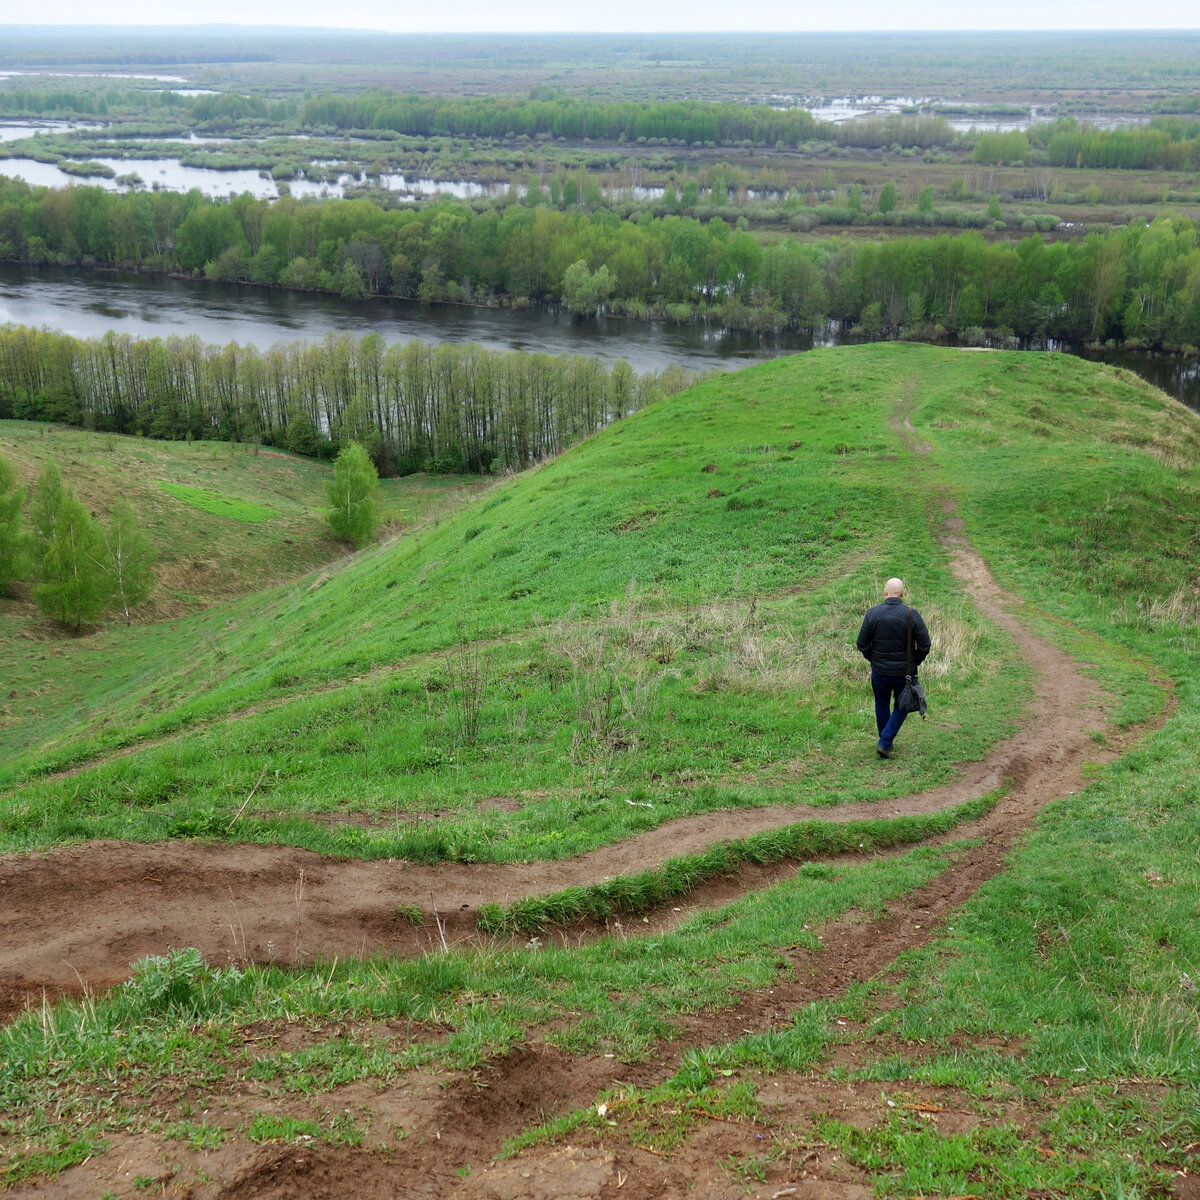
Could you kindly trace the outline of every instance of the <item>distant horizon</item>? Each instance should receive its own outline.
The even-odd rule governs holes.
[[[130,33],[185,29],[283,33],[384,34],[395,36],[584,36],[811,35],[834,34],[868,37],[884,35],[1027,34],[1065,34],[1076,36],[1111,33],[1182,34],[1200,33],[1193,3],[1171,0],[1156,6],[1164,21],[1151,25],[1131,23],[1127,6],[1107,0],[1085,5],[1078,0],[1055,9],[1055,25],[1044,25],[1045,7],[1023,0],[1010,7],[1014,19],[1009,25],[949,23],[962,18],[963,7],[948,0],[934,0],[919,23],[897,22],[894,7],[879,0],[866,0],[865,8],[857,11],[860,28],[847,28],[825,23],[825,10],[797,14],[797,6],[762,0],[738,9],[739,25],[730,25],[726,7],[701,0],[676,24],[648,22],[647,6],[621,0],[610,9],[610,26],[562,25],[562,12],[540,0],[528,0],[507,10],[508,23],[488,28],[470,19],[495,20],[495,7],[476,0],[462,0],[454,7],[463,14],[457,28],[434,27],[432,20],[445,18],[443,9],[421,24],[422,14],[404,14],[404,28],[396,27],[400,18],[380,4],[379,18],[373,23],[353,26],[328,25],[328,8],[314,0],[211,0],[204,7],[213,14],[209,19],[165,20],[148,0],[120,0],[116,7],[128,10],[128,19],[99,23],[85,19],[95,11],[80,0],[50,0],[47,13],[37,23],[0,23],[0,30]],[[985,10],[980,17],[995,20],[994,10]],[[273,14],[286,9],[287,21]],[[544,14],[553,11],[557,24]],[[617,26],[619,17],[630,23]]]

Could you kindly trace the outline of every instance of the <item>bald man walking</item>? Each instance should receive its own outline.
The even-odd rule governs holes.
[[[856,643],[859,651],[871,664],[871,681],[875,702],[878,737],[876,752],[883,759],[891,758],[894,740],[907,715],[896,706],[904,686],[909,669],[909,634],[911,613],[912,672],[915,679],[917,668],[931,650],[931,639],[925,624],[919,613],[904,603],[905,585],[899,578],[890,578],[884,586],[884,601],[866,612]]]

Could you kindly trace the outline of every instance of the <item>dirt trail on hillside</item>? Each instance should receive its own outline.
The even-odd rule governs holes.
[[[874,1180],[802,1134],[821,1113],[863,1125],[887,1118],[880,1086],[793,1075],[759,1081],[765,1113],[759,1122],[709,1122],[670,1154],[624,1141],[598,1143],[587,1134],[492,1163],[504,1140],[546,1115],[594,1104],[600,1092],[620,1082],[647,1087],[672,1073],[686,1048],[735,1040],[745,1031],[778,1028],[805,1002],[837,995],[938,934],[940,922],[997,873],[1044,803],[1083,786],[1082,764],[1110,756],[1091,736],[1106,724],[1097,691],[1067,656],[1024,627],[964,534],[948,498],[930,516],[968,593],[1017,642],[1033,673],[1036,691],[1023,728],[949,786],[922,795],[834,809],[762,808],[676,820],[640,837],[564,862],[508,866],[335,862],[288,848],[171,843],[149,846],[102,842],[45,855],[0,858],[0,1008],[12,1012],[43,994],[117,982],[134,958],[172,946],[197,945],[210,961],[291,961],[347,954],[425,952],[435,934],[413,928],[395,914],[401,902],[439,913],[452,941],[471,937],[477,906],[645,869],[665,859],[797,820],[839,821],[937,810],[1010,784],[1004,798],[983,817],[948,836],[979,843],[953,852],[950,868],[870,921],[854,914],[821,928],[821,950],[781,949],[777,980],[724,1009],[678,1018],[681,1034],[633,1066],[605,1056],[575,1057],[535,1040],[471,1073],[409,1074],[395,1086],[349,1085],[320,1098],[264,1097],[234,1088],[213,1118],[233,1129],[261,1109],[307,1118],[344,1109],[405,1130],[384,1152],[376,1146],[252,1145],[239,1137],[206,1154],[144,1135],[115,1135],[108,1152],[56,1178],[10,1194],[78,1200],[108,1191],[135,1196],[134,1178],[151,1178],[164,1194],[213,1200],[419,1197],[431,1200],[639,1197],[794,1197],[798,1200],[868,1200]],[[949,1089],[913,1088],[912,1099],[943,1132],[965,1132],[981,1119]],[[717,902],[795,870],[785,865],[706,885],[679,908]],[[777,1135],[796,1148],[763,1166],[763,1180],[736,1177],[724,1161],[761,1156]],[[403,1046],[407,1031],[372,1031]],[[1016,1107],[996,1119],[1033,1123]],[[649,927],[680,918],[667,912]]]
[[[439,916],[451,941],[472,937],[478,907],[642,871],[675,856],[701,852],[711,844],[806,820],[832,822],[931,813],[984,794],[1012,781],[1012,788],[994,816],[1021,827],[1045,800],[1078,784],[1080,763],[1101,755],[1090,733],[1104,723],[1095,689],[1065,654],[1035,635],[1002,607],[1004,598],[981,559],[966,542],[949,500],[936,518],[953,553],[954,568],[975,602],[1014,636],[1034,672],[1036,693],[1024,727],[978,763],[966,764],[954,784],[886,801],[821,808],[778,806],[706,814],[667,822],[646,834],[568,860],[527,864],[422,866],[399,861],[343,861],[288,847],[170,842],[148,845],[101,841],[47,854],[0,857],[0,1014],[10,1014],[45,995],[111,985],[127,977],[129,964],[140,957],[187,945],[196,945],[210,962],[294,962],[377,953],[404,955],[427,951]],[[431,918],[420,929],[398,914],[401,905],[416,907]]]

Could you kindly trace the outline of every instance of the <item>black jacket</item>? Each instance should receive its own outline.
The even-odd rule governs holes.
[[[899,597],[889,597],[882,603],[873,607],[866,613],[856,643],[859,651],[871,664],[873,671],[882,676],[901,677],[907,674],[907,646],[908,612],[912,612],[913,662],[915,668],[925,659],[931,648],[931,639],[925,624],[917,610],[908,608]]]

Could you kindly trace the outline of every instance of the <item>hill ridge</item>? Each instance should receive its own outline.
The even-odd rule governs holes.
[[[669,821],[646,833],[562,862],[423,866],[404,862],[335,861],[288,847],[101,843],[32,860],[7,856],[0,860],[11,919],[20,936],[0,954],[0,994],[10,1012],[47,990],[71,992],[85,985],[111,985],[123,977],[123,964],[173,945],[197,945],[209,960],[270,962],[290,939],[305,958],[327,959],[354,953],[423,954],[431,948],[432,931],[417,933],[410,924],[414,910],[449,921],[455,942],[471,941],[480,908],[651,870],[671,858],[701,853],[710,846],[797,823],[798,807],[775,806],[719,812]],[[889,800],[810,810],[802,823],[843,823],[931,814],[1001,791],[993,811],[954,830],[956,840],[983,832],[1007,847],[1044,804],[1082,782],[1082,764],[1112,758],[1089,736],[1103,716],[1099,693],[1070,656],[1029,630],[1011,611],[1014,601],[1003,593],[964,533],[953,502],[946,498],[934,536],[952,552],[952,570],[978,606],[988,606],[995,620],[1012,634],[1035,671],[1035,694],[1022,728],[976,763],[961,766],[959,780],[941,788]],[[47,896],[69,893],[69,905],[49,907]],[[307,907],[301,920],[298,887]],[[118,914],[101,922],[98,912]]]

